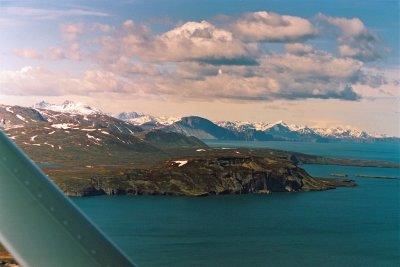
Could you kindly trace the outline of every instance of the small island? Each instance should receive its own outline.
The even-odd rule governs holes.
[[[365,178],[369,178],[384,179],[399,180],[400,180],[400,178],[399,177],[387,176],[371,175],[359,174],[354,175],[357,177]]]
[[[330,176],[337,177],[348,177],[348,175],[347,174],[335,173],[331,173]]]

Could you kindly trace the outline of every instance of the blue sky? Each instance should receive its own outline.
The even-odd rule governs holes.
[[[30,105],[42,99],[58,103],[66,99],[86,102],[111,113],[123,111],[138,111],[160,115],[200,115],[216,120],[274,121],[283,119],[289,123],[306,124],[310,126],[324,126],[347,125],[374,132],[399,135],[399,1],[394,1],[282,0],[268,1],[240,0],[166,1],[159,0],[137,1],[5,1],[1,0],[0,13],[0,45],[0,103]]]

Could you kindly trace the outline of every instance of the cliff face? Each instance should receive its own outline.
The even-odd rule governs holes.
[[[313,178],[303,170],[290,161],[282,159],[270,159],[245,156],[229,157],[209,157],[172,161],[167,161],[163,165],[150,169],[134,169],[124,171],[113,177],[100,177],[92,178],[88,184],[71,190],[64,185],[60,185],[67,194],[76,196],[109,195],[121,195],[125,194],[140,195],[180,195],[197,196],[223,194],[237,194],[283,192],[303,191],[332,189],[337,185],[354,185],[349,181],[334,179],[322,180]]]

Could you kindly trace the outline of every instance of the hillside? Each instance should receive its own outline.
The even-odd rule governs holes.
[[[219,126],[208,120],[200,117],[194,116],[189,117],[184,117],[180,120],[174,123],[169,126],[162,128],[162,130],[175,132],[183,134],[187,136],[194,136],[201,139],[208,139],[231,140],[241,140],[241,137],[235,134],[234,132]]]
[[[158,147],[166,149],[169,148],[183,148],[200,147],[204,147],[206,146],[203,142],[196,138],[192,136],[186,136],[178,133],[172,132],[167,132],[159,130],[149,130],[151,131],[146,131],[138,135],[143,137],[144,140]]]
[[[189,138],[180,134],[169,134],[167,139],[164,134],[157,131],[150,131],[144,132],[142,128],[133,125],[129,123],[104,114],[76,114],[56,111],[15,106],[0,106],[0,117],[6,121],[4,132],[12,139],[31,157],[37,162],[45,163],[71,165],[100,163],[105,164],[115,164],[130,161],[135,165],[148,160],[147,158],[160,159],[168,156],[164,149],[184,145],[188,147],[205,147],[206,145],[195,138]]]

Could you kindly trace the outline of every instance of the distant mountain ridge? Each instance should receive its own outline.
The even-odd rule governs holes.
[[[167,131],[177,132],[189,136],[194,136],[201,139],[234,140],[259,141],[292,141],[315,142],[395,142],[399,142],[400,138],[379,134],[370,133],[353,128],[340,126],[326,128],[302,126],[287,123],[280,121],[274,123],[258,122],[226,121],[213,121],[197,116],[191,116],[179,118],[177,117],[157,117],[140,113],[132,112],[135,115],[125,118],[125,113],[119,114],[118,118],[130,122],[135,125],[147,129],[151,129],[155,128]]]
[[[142,127],[144,129],[148,129],[157,128],[170,125],[180,120],[182,118],[178,117],[172,117],[164,116],[158,117],[147,114],[135,112],[123,112],[119,114],[115,117],[121,120],[127,121],[134,125]]]
[[[313,127],[293,125],[289,125],[282,121],[279,121],[275,123],[251,123],[222,121],[224,122],[216,122],[216,124],[234,131],[243,132],[258,130],[270,135],[273,136],[274,140],[289,141],[321,142],[399,142],[399,137],[392,137],[382,134],[375,134],[348,127],[339,126],[327,128]]]
[[[178,133],[188,136],[192,136],[202,139],[231,140],[262,141],[292,141],[315,142],[370,142],[368,143],[382,142],[399,143],[400,138],[387,136],[382,134],[373,134],[353,128],[340,126],[336,127],[324,128],[301,126],[287,123],[280,121],[274,123],[258,122],[228,121],[212,121],[198,116],[176,117],[161,116],[159,117],[138,112],[122,112],[113,117],[133,126],[139,127],[143,130],[159,130]],[[34,105],[35,109],[49,110],[59,112],[86,116],[91,115],[107,115],[100,110],[81,103],[77,103],[72,101],[66,101],[60,105],[54,105],[43,101]]]

